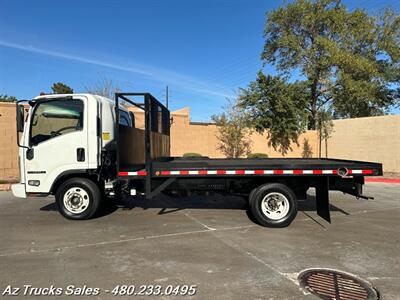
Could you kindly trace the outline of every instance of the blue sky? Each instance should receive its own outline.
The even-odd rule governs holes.
[[[234,96],[236,88],[246,86],[263,64],[259,59],[263,43],[262,33],[265,20],[265,12],[282,5],[284,1],[228,0],[150,0],[146,1],[102,0],[37,0],[33,1],[11,0],[0,0],[0,92],[15,96],[20,99],[34,97],[42,91],[49,92],[53,82],[65,82],[77,92],[83,92],[87,86],[92,86],[102,77],[110,78],[124,91],[148,91],[163,101],[165,96],[165,85],[170,87],[170,109],[175,110],[188,105],[191,109],[192,121],[207,121],[211,115],[219,112],[226,103],[226,98]],[[387,6],[396,7],[397,1],[392,0],[343,1],[349,8],[362,7],[373,13]],[[274,72],[273,67],[267,66],[267,71]]]

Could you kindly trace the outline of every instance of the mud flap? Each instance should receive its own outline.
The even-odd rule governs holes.
[[[331,223],[329,204],[329,177],[323,177],[321,176],[318,180],[316,184],[316,200],[317,214],[328,222]]]

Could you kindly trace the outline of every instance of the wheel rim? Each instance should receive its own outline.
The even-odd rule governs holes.
[[[261,209],[264,215],[270,219],[275,220],[279,220],[283,218],[288,214],[290,207],[289,201],[286,196],[280,193],[274,192],[268,194],[262,199],[261,204]]]
[[[75,187],[68,189],[66,193],[64,194],[63,201],[65,208],[70,212],[74,214],[79,214],[85,211],[89,206],[89,202],[90,202],[88,193],[83,189],[79,187]]]

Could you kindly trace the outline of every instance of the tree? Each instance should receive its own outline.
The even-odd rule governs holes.
[[[319,156],[321,159],[322,145],[322,140],[326,141],[325,142],[325,153],[326,159],[328,156],[328,140],[331,136],[333,132],[333,129],[334,125],[332,119],[332,114],[330,111],[324,110],[320,110],[318,113],[317,118],[316,129],[318,130],[319,134]]]
[[[307,89],[303,82],[287,83],[283,78],[270,76],[259,72],[257,80],[250,83],[248,88],[240,90],[238,105],[249,115],[250,125],[255,128],[257,132],[262,133],[267,132],[269,140],[269,145],[278,150],[285,155],[290,148],[292,142],[297,143],[299,135],[306,130],[307,114],[305,110],[307,102]]]
[[[249,138],[250,131],[248,127],[248,120],[243,110],[235,103],[230,102],[222,114],[212,116],[212,120],[216,123],[218,132],[217,137],[219,141],[217,148],[219,150],[228,158],[238,158],[249,154],[251,150],[251,142]]]
[[[15,102],[17,101],[16,97],[7,95],[8,94],[0,94],[0,102]]]
[[[400,100],[397,93],[397,99],[393,90],[393,84],[399,84],[400,72],[400,47],[399,43],[400,29],[400,17],[389,9],[380,17],[369,16],[365,10],[358,9],[348,12],[340,0],[297,0],[268,13],[264,34],[265,42],[262,57],[265,63],[270,63],[276,66],[279,71],[286,75],[294,71],[299,71],[306,79],[309,95],[306,109],[308,113],[308,129],[316,129],[318,111],[328,105],[333,108],[335,115],[339,117],[359,117],[380,114]]]
[[[113,80],[105,77],[104,76],[100,76],[98,80],[93,86],[85,87],[85,90],[89,93],[102,96],[110,99],[114,99],[114,95],[115,93],[120,91],[120,88],[114,84]]]
[[[73,89],[67,85],[63,83],[59,82],[55,83],[54,83],[51,88],[54,94],[73,94]]]
[[[306,138],[304,138],[303,145],[302,157],[305,158],[311,158],[313,154],[311,145],[310,144],[308,139]]]

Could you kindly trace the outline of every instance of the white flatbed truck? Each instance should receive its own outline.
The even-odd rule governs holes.
[[[330,222],[329,201],[329,190],[339,190],[360,198],[370,198],[361,194],[365,176],[382,176],[382,165],[378,163],[332,159],[283,159],[279,158],[257,159],[240,159],[180,158],[170,156],[170,112],[149,93],[116,93],[113,100],[95,95],[85,94],[46,95],[37,97],[31,101],[17,101],[17,138],[19,149],[20,183],[12,185],[13,194],[18,197],[54,195],[59,212],[68,219],[88,219],[97,214],[108,197],[135,197],[144,196],[149,201],[161,193],[172,195],[186,195],[192,192],[207,194],[211,192],[248,195],[249,208],[256,221],[262,226],[279,227],[288,226],[296,216],[298,199],[306,197],[306,190],[315,186],[317,213]],[[137,128],[134,113],[126,108],[131,105],[144,111],[144,128]],[[25,107],[30,107],[26,118]]]

